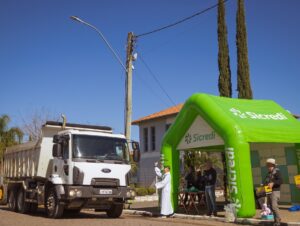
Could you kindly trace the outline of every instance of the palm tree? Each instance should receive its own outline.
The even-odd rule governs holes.
[[[1,116],[0,117],[0,157],[2,158],[5,148],[11,146],[21,143],[23,138],[23,133],[21,129],[17,127],[14,127],[8,128],[8,125],[10,121],[10,117],[7,115],[3,115]]]

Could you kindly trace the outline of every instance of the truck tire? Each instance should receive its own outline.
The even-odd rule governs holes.
[[[24,189],[20,188],[18,191],[17,196],[17,211],[20,213],[28,213],[29,211],[30,203],[26,202],[25,201],[25,193]]]
[[[17,212],[17,204],[16,193],[14,189],[12,189],[9,191],[8,198],[8,206],[11,211],[13,211]]]
[[[45,205],[46,213],[49,218],[59,218],[63,215],[64,209],[64,205],[60,203],[55,190],[54,187],[50,187],[52,188],[49,188],[46,194],[45,201]]]
[[[113,204],[112,205],[108,211],[106,212],[108,217],[111,218],[117,218],[121,216],[122,214],[123,208],[123,204],[115,204],[117,203]]]

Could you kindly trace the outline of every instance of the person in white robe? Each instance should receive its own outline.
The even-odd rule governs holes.
[[[170,216],[174,213],[171,201],[171,181],[170,168],[169,166],[165,166],[164,169],[164,174],[162,174],[160,169],[157,167],[157,163],[155,166],[155,172],[158,177],[161,178],[161,181],[157,182],[155,185],[157,189],[161,189],[161,215],[167,217],[165,216]]]

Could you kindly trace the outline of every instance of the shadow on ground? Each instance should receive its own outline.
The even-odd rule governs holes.
[[[92,218],[97,219],[101,218],[105,219],[109,219],[106,214],[105,212],[95,212],[92,210],[84,210],[78,213],[70,213],[66,212],[60,219],[82,219],[86,218],[90,219]],[[40,208],[39,208],[36,213],[32,214],[25,214],[33,217],[42,218],[47,218],[46,214],[44,209]],[[0,210],[9,212],[14,213],[6,206],[0,206]],[[122,217],[121,217],[118,219],[122,219]],[[20,213],[19,213],[17,214],[22,214]]]

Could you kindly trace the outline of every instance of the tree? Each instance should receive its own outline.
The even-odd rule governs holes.
[[[238,0],[238,6],[236,18],[236,27],[237,25],[236,31],[237,29],[236,38],[238,67],[237,70],[237,83],[238,97],[244,99],[251,99],[253,98],[250,80],[250,76],[248,58],[247,39],[246,24],[245,19],[244,0]]]
[[[51,114],[50,111],[49,111],[44,108],[42,108],[38,110],[35,110],[35,112],[28,116],[27,116],[25,120],[22,116],[23,125],[22,128],[25,134],[28,135],[30,141],[34,141],[38,140],[41,136],[41,131],[42,125],[44,125],[48,120],[57,121],[59,120],[59,116]]]
[[[203,169],[203,168],[205,164],[208,160],[212,162],[212,163],[215,167],[222,168],[222,162],[221,162],[214,156],[205,151],[196,148],[191,150],[185,151],[184,160],[184,167],[185,171],[188,171],[188,169],[191,165],[192,166],[196,169]]]
[[[8,130],[8,125],[10,121],[10,117],[7,115],[3,115],[1,116],[0,117],[0,157],[2,158],[5,148],[21,143],[23,138],[23,133],[21,129],[17,127],[13,127],[9,129]]]
[[[219,0],[218,9],[218,44],[219,50],[218,55],[219,77],[218,84],[219,92],[220,96],[231,97],[232,95],[231,73],[230,66],[230,61],[228,44],[227,37],[227,29],[225,19],[225,5],[223,0]]]

